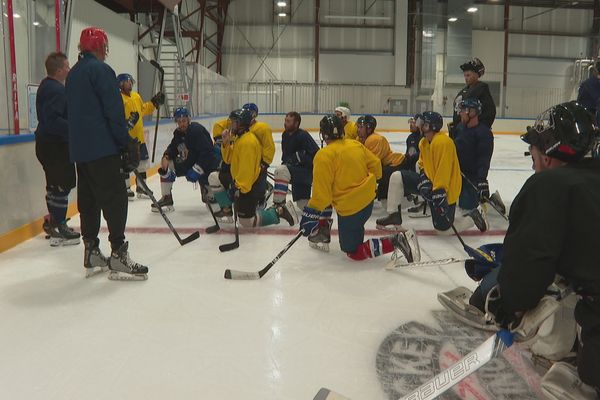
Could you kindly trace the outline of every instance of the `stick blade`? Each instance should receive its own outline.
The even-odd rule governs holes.
[[[152,65],[156,68],[162,72],[163,70],[163,69],[159,63],[155,60],[150,60],[151,65]]]
[[[317,393],[313,399],[314,400],[350,400],[350,399],[326,388],[321,388],[318,393]]]
[[[218,225],[214,225],[206,228],[205,231],[208,234],[210,234],[218,232],[220,230],[220,226]]]
[[[242,271],[227,269],[224,274],[224,278],[226,279],[235,280],[256,280],[261,278],[260,274],[257,272],[250,272]]]
[[[181,240],[181,244],[182,246],[191,242],[199,238],[200,234],[199,231],[197,231],[195,232],[186,238]]]
[[[222,252],[225,252],[233,250],[238,248],[239,246],[239,242],[238,241],[234,242],[225,244],[219,246],[219,250]]]

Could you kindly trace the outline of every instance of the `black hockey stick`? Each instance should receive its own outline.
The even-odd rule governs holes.
[[[224,279],[243,280],[256,280],[262,278],[289,249],[302,235],[305,232],[301,229],[296,235],[277,255],[274,259],[261,270],[257,272],[249,272],[227,269],[224,274]]]
[[[210,226],[205,229],[206,234],[211,234],[216,232],[220,230],[220,226],[212,208],[209,198],[208,200],[207,198],[205,203],[215,223],[213,226]],[[201,184],[200,183],[201,188],[201,192],[205,191],[205,193],[208,193],[208,190],[205,185]]]
[[[153,143],[152,155],[151,162],[154,162],[155,156],[156,145],[158,129],[160,118],[160,107],[161,106],[157,107],[157,112],[155,129]],[[159,74],[159,90],[161,93],[163,89],[164,75],[164,70],[157,61],[151,59],[150,64],[158,70]]]
[[[183,239],[181,238],[164,212],[158,203],[156,199],[148,187],[146,183],[137,170],[133,170],[137,180],[136,183],[142,187],[142,188],[150,198],[154,205],[159,211],[159,212],[167,224],[172,233],[174,234],[178,241],[182,246],[199,238],[199,230],[193,233],[187,237]]]
[[[507,221],[508,221],[508,218],[502,210],[501,210],[491,201],[487,198],[482,201],[482,203],[486,203],[490,205],[495,211]],[[466,180],[469,185],[473,187],[478,192],[478,188],[461,172],[461,176]]]
[[[225,252],[233,250],[238,248],[239,246],[239,224],[238,219],[237,208],[235,207],[235,203],[232,203],[233,210],[234,216],[234,220],[235,238],[234,242],[223,244],[218,247],[221,252]]]

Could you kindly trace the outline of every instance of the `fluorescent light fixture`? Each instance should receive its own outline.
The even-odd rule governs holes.
[[[285,17],[287,14],[283,12],[281,13],[279,13],[278,16],[281,17]]]
[[[472,13],[474,13],[478,11],[478,8],[476,7],[469,7],[467,10],[467,12]]]
[[[16,18],[21,18],[20,14],[14,13],[13,12],[13,17]]]
[[[34,21],[33,24],[35,26],[40,26],[41,25],[40,22],[36,21]]]
[[[451,17],[447,19],[449,20],[447,21],[451,22],[455,22],[459,19],[456,17]]]
[[[350,19],[354,20],[358,19],[363,20],[384,20],[389,21],[391,17],[384,17],[386,16],[381,17],[375,16],[354,16],[334,15],[325,15],[324,18],[333,19]]]
[[[277,4],[277,6],[282,7],[284,7],[288,4],[284,1],[278,1]]]
[[[434,33],[431,31],[423,31],[422,33],[424,37],[430,38],[434,36]]]

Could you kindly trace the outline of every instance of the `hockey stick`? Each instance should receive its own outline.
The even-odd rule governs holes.
[[[475,349],[452,365],[424,383],[416,389],[403,396],[398,400],[433,400],[451,388],[465,379],[477,370],[499,355],[513,344],[513,334],[506,330],[502,329],[495,334],[491,336]],[[326,388],[322,388],[314,398],[313,400],[344,400],[348,398]]]
[[[210,226],[205,229],[206,234],[211,234],[216,232],[220,230],[220,226],[216,217],[213,210],[209,200],[207,199],[205,203],[215,223],[213,226]],[[206,190],[206,193],[208,193],[208,190],[205,185],[201,184],[200,183],[201,189],[201,193]]]
[[[160,107],[161,106],[157,107],[157,112],[155,129],[153,143],[152,155],[151,162],[154,162],[158,129],[160,117]],[[156,60],[150,60],[151,65],[157,69],[159,73],[159,90],[161,93],[163,89],[164,75],[164,70]]]
[[[232,204],[234,216],[234,220],[235,238],[234,242],[223,244],[218,247],[221,252],[225,252],[233,250],[238,248],[239,246],[239,224],[238,220],[237,207],[235,206],[235,202]]]
[[[492,202],[487,198],[480,202],[487,204],[489,204],[499,215],[507,221],[508,221],[508,217]],[[477,191],[478,191],[477,187],[461,172],[461,176],[468,182],[471,187]]]
[[[142,187],[142,188],[150,198],[155,207],[159,210],[159,212],[167,224],[172,233],[173,233],[178,241],[182,246],[199,238],[199,230],[193,233],[187,237],[181,240],[181,238],[164,212],[158,203],[156,199],[148,187],[146,183],[137,170],[133,170],[137,180],[136,183]]]
[[[257,272],[249,272],[227,269],[224,274],[224,279],[243,280],[256,280],[262,278],[289,249],[300,238],[304,232],[302,229],[296,235],[277,255],[273,260],[262,269]]]
[[[461,244],[462,244],[463,248],[467,254],[477,260],[481,260],[483,258],[485,262],[490,262],[495,263],[494,259],[488,254],[479,249],[472,248],[466,244],[461,236],[453,224],[451,224],[451,227]],[[446,218],[447,220],[447,215]]]
[[[386,266],[386,270],[394,270],[400,268],[400,269],[409,268],[415,268],[433,266],[438,266],[462,262],[466,261],[466,259],[459,259],[452,257],[440,259],[435,260],[425,261],[403,264],[397,264],[395,261],[397,260],[391,260]]]

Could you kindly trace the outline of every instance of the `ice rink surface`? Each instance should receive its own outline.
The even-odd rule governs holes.
[[[462,285],[475,288],[461,264],[389,271],[384,269],[390,255],[354,263],[340,251],[335,233],[329,254],[310,249],[304,237],[259,281],[229,281],[222,278],[226,267],[258,272],[291,240],[297,229],[284,223],[252,232],[242,231],[239,249],[221,254],[217,246],[233,240],[231,224],[211,236],[202,231],[213,222],[200,200],[200,192],[183,178],[178,178],[173,191],[176,211],[167,215],[183,237],[199,229],[201,238],[181,248],[159,214],[150,212],[150,200],[130,201],[127,233],[132,259],[149,266],[149,280],[141,282],[111,282],[103,274],[85,280],[82,263],[83,245],[51,249],[42,234],[0,255],[0,355],[0,399],[260,399],[311,400],[321,386],[329,387],[355,400],[391,399],[417,382],[405,380],[405,370],[415,363],[414,375],[432,373],[449,359],[440,353],[443,343],[432,344],[427,351],[420,345],[426,336],[436,343],[436,331],[445,334],[454,329],[441,312],[435,294]],[[508,206],[531,172],[531,159],[522,155],[528,148],[517,136],[497,136],[489,179],[492,192],[497,188]],[[448,257],[467,258],[456,237],[433,235],[430,218],[412,219],[405,216],[405,226],[417,229],[423,261]],[[515,392],[495,389],[485,377],[485,367],[472,384],[450,394],[447,398],[492,399],[526,398]],[[491,209],[487,212],[492,235],[482,235],[473,227],[464,238],[470,246],[502,241],[507,224]],[[521,373],[494,373],[495,379],[522,380],[537,394],[536,379],[525,364],[521,364]],[[376,202],[366,237],[387,235],[375,229],[375,219],[386,214]],[[453,344],[463,355],[486,337],[476,331],[466,343]],[[404,151],[406,133],[387,133],[394,150]],[[159,198],[159,179],[154,175],[147,183]],[[106,228],[101,233],[101,250],[109,253]],[[274,134],[278,150],[274,164],[280,163],[280,135]],[[407,351],[416,352],[412,360],[398,362]],[[69,225],[79,227],[79,218],[73,218]]]

